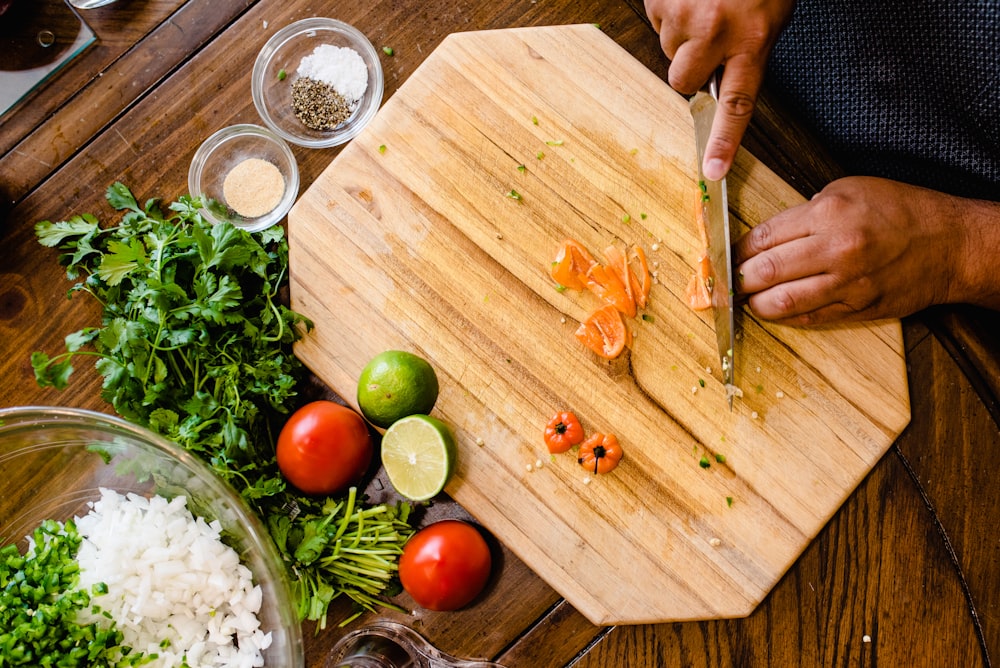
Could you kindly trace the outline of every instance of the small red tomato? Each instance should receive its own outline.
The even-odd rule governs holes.
[[[373,454],[373,447],[367,424],[360,414],[333,401],[315,401],[302,407],[291,416],[280,432],[277,443],[277,464],[284,477],[301,492],[313,495],[331,495],[339,492],[358,482],[368,470]]]
[[[407,541],[399,561],[399,575],[402,586],[418,605],[429,610],[440,611],[456,610],[468,604],[480,594],[490,577],[492,563],[489,546],[476,528],[465,522],[457,520],[442,520],[420,530]]]

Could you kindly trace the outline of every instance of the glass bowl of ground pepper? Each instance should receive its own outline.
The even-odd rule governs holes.
[[[190,195],[202,201],[202,214],[214,223],[225,221],[251,232],[263,230],[281,221],[294,203],[299,191],[299,174],[296,161],[289,145],[269,129],[253,124],[240,124],[221,129],[205,140],[196,152],[189,169],[188,180]]]
[[[384,89],[383,72],[375,49],[365,35],[346,23],[331,18],[315,17],[295,22],[277,31],[264,46],[257,57],[252,75],[252,94],[255,107],[265,124],[288,142],[311,148],[323,148],[343,144],[358,134],[376,114],[381,103]]]

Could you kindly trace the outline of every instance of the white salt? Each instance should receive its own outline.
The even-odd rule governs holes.
[[[296,73],[301,77],[310,78],[328,84],[350,103],[355,103],[363,97],[368,85],[368,74],[366,65],[358,52],[349,47],[339,47],[327,44],[316,46],[312,53],[301,60]]]

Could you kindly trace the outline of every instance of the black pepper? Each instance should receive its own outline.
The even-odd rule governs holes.
[[[292,85],[292,96],[293,110],[297,118],[310,129],[320,131],[333,129],[346,121],[351,116],[352,110],[349,102],[331,86],[323,82],[307,77],[299,77]]]

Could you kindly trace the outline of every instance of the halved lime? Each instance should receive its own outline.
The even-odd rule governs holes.
[[[457,451],[455,440],[449,427],[438,419],[425,415],[411,415],[395,422],[387,430],[382,438],[381,449],[382,462],[391,483],[400,495],[413,501],[425,501],[440,493],[453,472]]]

